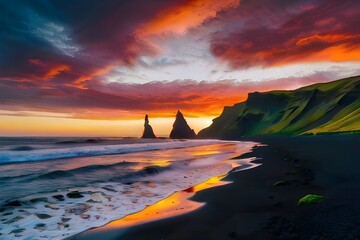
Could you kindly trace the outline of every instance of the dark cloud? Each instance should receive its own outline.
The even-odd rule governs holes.
[[[0,77],[18,80],[33,80],[37,78],[42,78],[44,74],[54,68],[65,65],[71,69],[63,77],[68,77],[66,81],[70,82],[82,77],[90,76],[104,68],[116,64],[133,64],[139,55],[152,55],[156,53],[155,49],[147,44],[143,39],[138,39],[133,33],[140,26],[148,21],[161,10],[181,4],[183,0],[169,1],[154,0],[149,4],[145,0],[123,1],[110,0],[102,1],[50,1],[42,0],[26,1],[14,0],[14,1],[0,1]],[[30,59],[35,59],[45,63],[41,68],[37,65],[31,64]]]
[[[262,0],[256,1],[244,0],[238,9],[227,14],[220,19],[226,27],[212,34],[211,47],[212,53],[221,59],[228,61],[235,68],[244,68],[252,66],[264,66],[284,64],[290,64],[296,62],[327,61],[337,61],[360,60],[360,28],[356,27],[360,24],[360,2],[355,0],[346,0],[342,1],[332,0],[293,1],[273,0]]]
[[[348,59],[359,57],[359,12],[360,2],[353,0],[308,0],[300,1],[278,0],[243,0],[238,7],[238,0],[176,0],[172,1],[156,0],[149,1],[145,0],[120,1],[116,0],[78,0],[74,1],[52,0],[13,0],[0,2],[0,95],[1,109],[14,111],[19,110],[43,111],[69,113],[81,117],[116,118],[118,110],[131,112],[172,111],[179,108],[205,115],[218,113],[224,105],[229,105],[244,99],[249,91],[264,91],[279,88],[291,88],[306,84],[333,79],[322,75],[315,75],[308,78],[292,78],[261,82],[239,83],[233,80],[213,82],[184,80],[138,84],[104,82],[102,76],[112,72],[119,65],[131,66],[138,64],[149,68],[189,64],[180,58],[165,57],[146,61],[139,56],[153,56],[160,50],[145,38],[163,37],[174,28],[175,35],[188,30],[192,34],[198,30],[201,39],[210,36],[212,53],[218,58],[230,62],[234,68],[238,68],[259,65],[285,64],[311,58],[326,59],[327,54],[333,53]],[[351,57],[341,52],[350,49]],[[330,51],[318,56],[313,55],[325,50]]]
[[[88,118],[100,118],[104,119],[113,118],[118,119],[124,117],[123,111],[127,111],[129,116],[141,116],[144,112],[162,114],[167,114],[175,109],[181,109],[204,116],[209,115],[215,115],[220,112],[224,105],[232,105],[235,103],[246,99],[247,93],[257,91],[265,91],[277,89],[290,89],[309,84],[327,81],[334,76],[327,76],[321,73],[307,77],[276,79],[263,82],[238,82],[234,80],[222,80],[217,82],[186,80],[164,81],[158,81],[141,84],[121,83],[106,83],[94,80],[90,82],[86,89],[75,88],[70,86],[42,87],[32,82],[16,82],[8,80],[1,80],[0,82],[2,109],[70,113],[75,117]],[[117,111],[123,112],[119,115]]]

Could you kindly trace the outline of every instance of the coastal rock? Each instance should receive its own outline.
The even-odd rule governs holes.
[[[196,135],[193,129],[190,128],[182,113],[178,110],[175,121],[173,125],[173,128],[170,134],[170,138],[175,139],[191,139],[196,138]]]
[[[60,194],[58,195],[51,196],[54,198],[58,200],[59,201],[64,201],[65,200],[63,195]]]
[[[152,128],[150,124],[149,125],[148,115],[145,115],[144,131],[142,137],[143,138],[157,138],[154,133]]]
[[[93,207],[90,205],[86,205],[88,204],[79,203],[81,204],[78,204],[73,207],[72,207],[65,209],[65,213],[68,214],[72,214],[79,215],[84,213],[90,210]]]
[[[51,204],[47,204],[49,205],[45,205],[45,208],[49,208],[53,210],[59,210],[59,207],[57,205]]]
[[[360,76],[356,76],[335,81],[308,86],[293,90],[285,91],[256,92],[250,93],[246,101],[230,106],[224,107],[223,111],[220,116],[214,119],[212,124],[198,133],[198,138],[208,138],[237,139],[243,136],[272,135],[304,135],[344,133],[360,133],[360,128],[358,124],[348,124],[359,122],[360,114],[358,110],[360,107]]]
[[[42,223],[39,223],[35,225],[34,229],[36,229],[42,231],[46,230],[46,224]]]
[[[22,206],[21,202],[17,200],[13,201],[10,202],[5,204],[4,206],[8,206],[13,207]]]
[[[35,198],[30,200],[31,203],[46,202],[48,202],[48,199],[45,197],[41,197],[39,198]]]
[[[90,217],[90,215],[88,214],[80,214],[80,217],[83,219],[89,219]]]
[[[74,192],[70,192],[65,195],[69,198],[80,198],[85,197],[77,191],[72,191]]]
[[[40,219],[47,219],[53,217],[47,214],[45,214],[37,213],[39,214],[34,214]]]

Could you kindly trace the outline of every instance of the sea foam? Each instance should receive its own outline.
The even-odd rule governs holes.
[[[9,239],[30,240],[49,239],[53,240],[64,239],[91,228],[101,226],[111,221],[139,211],[169,196],[174,192],[186,189],[205,181],[211,177],[225,174],[251,161],[232,159],[235,157],[250,151],[256,143],[248,142],[204,141],[186,141],[181,142],[161,144],[156,147],[151,144],[132,146],[132,149],[145,149],[150,152],[141,152],[124,154],[121,159],[136,159],[143,154],[156,156],[148,166],[153,166],[160,157],[167,161],[167,165],[162,167],[158,170],[148,171],[149,167],[137,170],[144,174],[130,174],[125,179],[113,177],[110,181],[88,184],[81,187],[63,188],[59,185],[57,191],[33,194],[6,203],[0,207],[2,218],[0,225],[0,239]],[[105,162],[113,156],[102,156],[102,161]],[[112,146],[110,151],[119,151],[119,146]],[[99,151],[105,151],[110,146],[106,146]],[[169,150],[153,151],[153,149],[167,149]],[[73,160],[80,160],[80,157]]]
[[[96,156],[114,154],[120,154],[144,151],[161,150],[205,145],[213,143],[216,143],[216,140],[189,140],[187,141],[177,141],[149,143],[124,144],[110,145],[96,145],[76,147],[64,148],[42,149],[37,149],[30,151],[14,151],[4,150],[0,152],[0,163],[26,162],[31,161],[36,161],[69,158],[92,156]]]

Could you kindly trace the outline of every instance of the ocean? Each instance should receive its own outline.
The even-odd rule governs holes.
[[[180,140],[158,139],[118,138],[89,138],[29,137],[1,137],[0,145],[0,239],[22,239],[26,240],[51,239],[64,239],[91,228],[102,226],[111,221],[139,211],[169,196],[175,192],[189,188],[212,177],[226,174],[233,171],[250,167],[249,161],[239,160],[233,158],[250,151],[256,143],[250,142],[210,140]]]

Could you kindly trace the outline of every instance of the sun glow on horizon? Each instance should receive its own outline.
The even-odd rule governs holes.
[[[151,123],[157,136],[168,136],[176,110],[180,109],[193,129],[197,132],[211,123],[211,119],[218,117],[224,106],[231,106],[245,100],[248,93],[278,90],[290,90],[309,85],[360,75],[360,32],[358,27],[360,1],[350,0],[345,4],[336,0],[326,1],[319,0],[295,1],[187,0],[161,1],[150,5],[145,1],[130,1],[124,4],[116,0],[85,2],[75,0],[71,4],[66,1],[36,1],[31,3],[8,1],[0,1],[0,13],[2,22],[0,48],[4,50],[0,56],[0,135],[71,136],[141,136],[144,115],[149,114]],[[85,11],[80,14],[74,9],[86,6],[97,11]]]
[[[0,136],[66,136],[73,137],[77,136],[102,137],[141,137],[144,127],[144,119],[132,120],[102,120],[80,119],[58,117],[26,116],[0,116]],[[175,118],[150,118],[150,123],[157,137],[168,137],[172,128]],[[186,118],[186,119],[190,127],[194,129],[196,133],[202,129],[208,126],[212,123],[212,118],[191,118]]]

